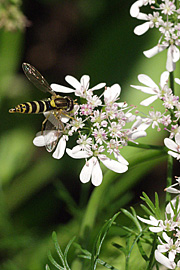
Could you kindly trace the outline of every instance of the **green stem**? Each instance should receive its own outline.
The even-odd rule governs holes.
[[[168,154],[167,167],[167,179],[166,184],[167,182],[167,187],[171,186],[172,184],[173,167],[173,157],[169,155]],[[166,192],[166,205],[171,199],[171,194],[168,192]]]
[[[174,95],[174,73],[172,72],[170,72],[170,87]]]
[[[153,145],[139,143],[137,144],[129,141],[128,144],[128,146],[130,146],[138,148],[146,149],[155,150],[159,150],[163,152],[167,152],[168,150],[165,146]]]
[[[173,169],[173,157],[169,155],[168,154],[167,167],[167,177],[166,184],[167,182],[167,187],[171,185],[172,185]],[[174,95],[174,76],[172,71],[170,74],[170,86],[173,92]],[[168,203],[171,199],[171,194],[167,192],[166,195],[166,203]],[[173,120],[173,113],[171,113],[171,116]]]

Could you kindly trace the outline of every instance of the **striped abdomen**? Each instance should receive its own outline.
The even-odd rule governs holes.
[[[56,109],[50,105],[51,101],[52,100],[40,100],[42,101],[37,101],[27,102],[17,105],[16,107],[9,110],[10,113],[25,113],[29,114],[34,113],[36,114],[52,110]]]
[[[67,96],[63,97],[61,97],[57,95],[56,97],[51,99],[38,101],[27,102],[17,105],[16,107],[9,110],[10,113],[25,113],[29,114],[34,113],[36,114],[41,113],[48,111],[55,110],[55,109],[64,111],[68,112],[72,111],[74,106],[74,102],[72,98]]]

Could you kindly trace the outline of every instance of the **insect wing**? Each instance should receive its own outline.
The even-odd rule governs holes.
[[[36,68],[31,65],[27,63],[23,63],[22,66],[24,72],[28,79],[40,90],[44,92],[48,92],[52,94],[50,95],[56,95],[54,91],[51,88],[46,80],[40,73]]]
[[[44,140],[46,149],[48,152],[52,152],[56,146],[59,139],[62,135],[63,134],[62,131],[63,127],[64,127],[60,119],[56,118],[57,116],[55,117],[52,113],[47,116],[48,118],[48,119],[45,126],[45,130],[43,132]]]

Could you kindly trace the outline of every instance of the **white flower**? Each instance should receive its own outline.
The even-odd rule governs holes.
[[[137,217],[140,221],[149,225],[152,225],[152,227],[149,227],[149,230],[156,233],[159,232],[163,231],[163,227],[159,225],[161,224],[160,223],[164,222],[162,220],[158,220],[154,217],[152,216],[148,217],[150,218],[149,220],[147,219],[142,218],[138,216]]]
[[[173,44],[170,45],[170,44],[166,42],[162,45],[159,44],[151,49],[143,52],[146,57],[150,58],[157,54],[158,53],[168,48],[167,52],[167,56],[166,67],[167,71],[171,72],[175,70],[176,65],[175,64],[180,58],[180,53],[178,48]]]
[[[131,87],[133,87],[137,89],[138,90],[140,90],[145,93],[151,94],[152,96],[146,99],[140,103],[140,104],[144,106],[148,106],[153,103],[153,102],[159,98],[162,98],[162,96],[165,90],[165,88],[167,84],[169,76],[169,72],[166,71],[161,74],[160,83],[160,90],[159,88],[150,77],[144,74],[142,74],[138,75],[138,79],[141,83],[145,85],[146,86],[141,86],[131,85]]]
[[[128,130],[127,137],[128,135],[129,140],[133,141],[133,142],[139,138],[147,136],[147,134],[145,130],[149,127],[149,124],[144,123],[142,118],[141,117],[137,117],[137,119],[133,124],[131,128],[131,129]]]
[[[67,93],[72,93],[74,92],[76,96],[78,96],[86,98],[90,95],[90,96],[92,95],[92,91],[101,89],[101,88],[105,87],[106,84],[105,83],[101,83],[97,85],[90,89],[89,90],[90,77],[87,75],[83,75],[80,80],[80,82],[75,78],[73,76],[67,75],[65,78],[65,79],[74,89],[60,85],[56,84],[51,84],[51,88],[56,92]]]
[[[121,88],[119,84],[115,84],[110,87],[107,87],[104,92],[104,100],[106,105],[108,104],[112,104],[116,101],[119,96],[121,92]]]
[[[166,188],[165,191],[171,193],[178,193],[179,195],[180,191],[180,190],[179,190],[173,187],[179,185],[180,187],[180,177],[176,177],[176,181],[178,182]]]
[[[45,146],[48,151],[50,152],[56,147],[56,149],[53,154],[52,156],[57,159],[60,159],[64,155],[66,146],[66,141],[68,140],[68,136],[64,135],[63,134],[58,143],[57,143],[57,141],[59,137],[60,136],[55,134],[57,133],[54,133],[58,131],[51,130],[53,131],[48,132],[47,136],[51,137],[48,140],[50,145],[51,143],[52,145],[52,150],[51,148],[47,148],[47,143],[44,135],[41,135],[41,132],[38,132],[36,136],[33,141],[33,144],[36,146],[40,147]],[[57,146],[56,146],[56,142],[57,144]]]
[[[165,146],[171,150],[173,151],[168,151],[168,154],[172,156],[178,160],[180,159],[180,135],[178,132],[175,136],[175,143],[172,139],[166,138],[165,137],[164,142]]]
[[[155,258],[159,263],[163,265],[169,269],[175,269],[176,265],[174,261],[170,261],[170,259],[168,258],[160,252],[157,250],[155,250]]]
[[[168,252],[168,257],[171,262],[173,262],[175,258],[176,254],[176,253],[180,253],[180,242],[177,240],[174,242],[172,238],[171,238],[164,232],[163,231],[162,235],[166,243],[162,242],[162,241],[159,237],[159,240],[161,244],[162,245],[158,245],[157,250],[158,248],[158,251],[162,253],[167,252]]]
[[[101,150],[97,150],[96,152],[96,156],[93,156],[93,152],[89,151],[83,151],[80,146],[76,146],[72,149],[67,148],[66,150],[67,154],[73,158],[77,159],[82,158],[87,158],[91,157],[85,164],[80,174],[80,180],[82,183],[86,183],[90,181],[90,178],[93,185],[98,186],[101,184],[103,177],[99,162],[100,161],[109,169],[115,172],[119,173],[123,173],[127,171],[128,170],[128,166],[118,161],[113,160],[102,154],[100,154]]]

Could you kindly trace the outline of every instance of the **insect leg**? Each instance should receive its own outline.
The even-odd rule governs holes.
[[[42,123],[41,132],[42,136],[43,134],[45,124],[47,121],[50,115],[51,114],[49,114]]]

